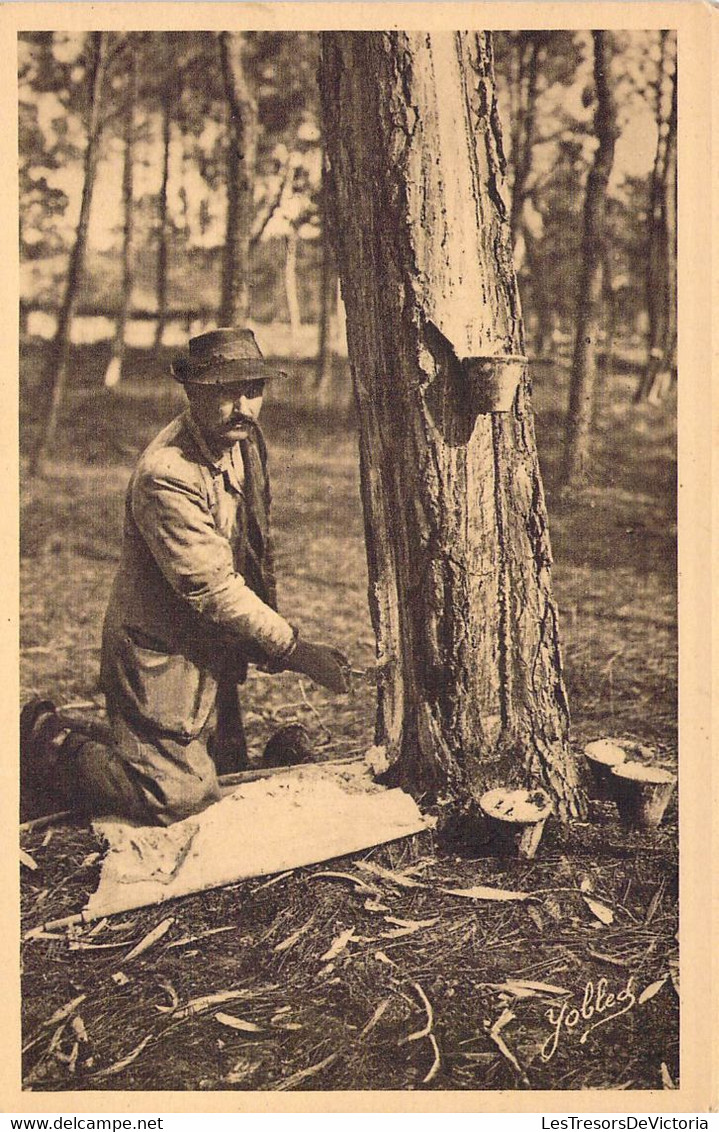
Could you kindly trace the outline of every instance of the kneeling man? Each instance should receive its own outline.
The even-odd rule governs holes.
[[[96,814],[112,813],[164,825],[200,810],[219,797],[218,774],[244,769],[246,754],[238,692],[251,662],[271,672],[295,670],[336,692],[347,691],[346,658],[335,648],[303,641],[294,627],[277,612],[269,519],[270,495],[265,446],[258,422],[266,379],[272,375],[250,330],[220,328],[190,340],[188,355],[174,364],[173,375],[185,386],[189,407],[158,434],[138,461],[127,491],[122,555],[103,626],[101,678],[110,723],[105,736],[97,724],[88,734],[68,723],[49,700],[32,700],[21,712],[21,788],[48,803]]]

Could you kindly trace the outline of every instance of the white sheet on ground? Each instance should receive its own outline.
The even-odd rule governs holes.
[[[93,828],[107,846],[97,891],[90,897],[84,913],[90,919],[132,909],[258,876],[269,875],[355,852],[430,828],[434,820],[423,816],[412,798],[399,789],[388,789],[373,782],[368,767],[361,762],[353,766],[325,764],[301,766],[284,773],[243,784],[203,812],[166,828],[146,827],[114,819],[95,820]]]

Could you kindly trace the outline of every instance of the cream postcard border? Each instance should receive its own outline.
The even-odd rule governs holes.
[[[719,425],[711,416],[711,363],[719,354],[719,333],[712,339],[711,312],[719,308],[719,285],[712,275],[712,218],[719,223],[719,166],[712,159],[711,109],[719,63],[719,6],[702,0],[537,3],[470,1],[450,3],[152,3],[6,3],[0,9],[0,43],[5,64],[0,71],[1,150],[5,176],[0,184],[2,266],[0,414],[3,441],[0,454],[5,494],[0,562],[6,599],[1,618],[3,674],[0,719],[5,753],[1,769],[3,833],[0,940],[6,965],[5,1018],[0,1069],[0,1107],[5,1113],[198,1112],[399,1112],[548,1112],[701,1113],[717,1110],[719,1063],[716,1028],[719,945],[716,934],[719,855],[716,772],[712,781],[711,750],[712,693],[719,690],[711,675],[712,520],[719,517],[712,497],[713,437]],[[427,29],[436,28],[677,28],[679,62],[679,489],[680,787],[681,1086],[677,1091],[347,1092],[22,1092],[20,1085],[19,894],[17,846],[18,594],[18,301],[17,98],[17,31],[37,29],[117,30],[122,29]]]

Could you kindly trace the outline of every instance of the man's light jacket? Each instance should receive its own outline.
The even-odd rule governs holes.
[[[122,558],[112,590],[104,624],[101,681],[108,698],[108,707],[145,730],[149,727],[182,739],[194,738],[204,726],[215,701],[218,680],[242,682],[249,660],[277,668],[294,643],[294,629],[276,610],[275,582],[269,527],[270,497],[264,440],[259,429],[219,459],[210,452],[188,410],[171,422],[154,440],[139,459],[127,491]]]

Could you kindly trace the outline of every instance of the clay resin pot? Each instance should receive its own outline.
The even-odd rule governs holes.
[[[627,757],[627,751],[616,742],[609,739],[599,739],[586,745],[584,752],[591,776],[591,788],[592,796],[598,800],[614,800],[616,792],[616,781],[612,776],[613,768],[623,763]]]
[[[645,829],[656,828],[660,823],[677,782],[676,776],[671,772],[661,768],[648,766],[635,762],[623,762],[613,768],[611,772],[616,802],[621,820],[625,825]]]
[[[541,789],[532,790],[496,788],[485,793],[479,800],[479,805],[487,820],[492,844],[502,853],[529,859],[533,858],[540,843],[545,823],[552,811],[552,804],[548,795]]]
[[[464,371],[472,389],[472,405],[478,413],[511,412],[517,390],[528,363],[528,358],[523,355],[499,355],[467,358],[463,360]]]

